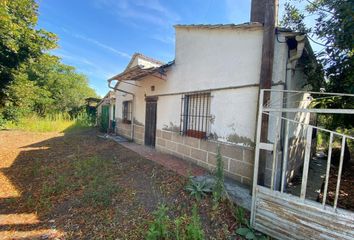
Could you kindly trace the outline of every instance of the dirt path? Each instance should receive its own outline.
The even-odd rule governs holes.
[[[167,170],[114,142],[98,138],[95,130],[67,134],[55,133],[31,133],[12,131],[0,131],[0,239],[143,239],[152,217],[152,213],[160,203],[165,203],[170,209],[171,216],[189,214],[195,201],[183,190],[187,179]],[[217,210],[211,212],[211,199],[205,199],[200,204],[200,212],[204,230],[209,239],[226,239],[235,226],[235,222],[225,206],[221,205]]]

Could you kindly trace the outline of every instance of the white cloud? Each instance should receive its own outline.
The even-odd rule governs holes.
[[[69,52],[62,49],[58,49],[54,51],[55,55],[63,59],[72,64],[76,67],[78,71],[82,72],[90,76],[93,76],[104,79],[107,79],[111,77],[116,74],[114,71],[106,71],[107,67],[107,65],[103,68],[98,65],[98,64],[91,61],[84,57],[79,56],[70,54]],[[120,68],[116,70],[119,72]]]
[[[108,8],[120,17],[129,19],[131,21],[137,21],[141,23],[150,23],[162,27],[168,27],[176,23],[180,20],[180,16],[166,7],[161,4],[159,0],[137,0],[133,1],[123,0],[118,1],[112,0],[95,0],[95,6],[101,8]]]
[[[107,50],[120,56],[126,58],[130,59],[131,57],[131,55],[122,51],[120,51],[110,46],[96,40],[88,37],[84,35],[76,33],[70,31],[65,28],[62,28],[63,31],[67,33],[76,38],[81,39],[88,42],[93,44],[97,46]]]

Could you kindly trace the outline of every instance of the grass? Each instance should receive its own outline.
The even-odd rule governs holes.
[[[20,130],[30,132],[69,132],[82,129],[88,128],[92,126],[92,123],[91,123],[83,117],[79,117],[74,119],[64,114],[58,114],[45,117],[41,117],[34,115],[22,118],[17,122],[7,122],[4,126],[5,129],[9,129]]]

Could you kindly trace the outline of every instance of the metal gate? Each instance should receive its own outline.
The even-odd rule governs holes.
[[[101,109],[101,124],[100,122],[101,126],[101,131],[106,132],[108,131],[109,125],[109,105],[103,105]]]
[[[340,207],[339,198],[342,178],[345,147],[346,140],[354,140],[352,136],[322,128],[310,122],[311,114],[354,114],[354,109],[326,109],[310,108],[309,104],[303,102],[312,102],[312,96],[319,96],[323,98],[344,97],[353,99],[354,95],[280,90],[260,90],[256,143],[252,202],[251,225],[256,229],[278,239],[354,239],[354,212]],[[310,197],[313,192],[311,176],[316,170],[316,165],[313,170],[310,166],[314,160],[311,157],[314,134],[328,134],[328,153],[324,160],[324,171],[322,185],[319,195],[323,199],[314,199]],[[298,192],[288,189],[288,184],[296,171],[297,166],[301,181],[298,188]],[[335,140],[340,147],[340,153],[338,166],[331,166],[333,144]],[[265,115],[269,118],[267,129],[267,141],[261,141],[262,119]],[[265,92],[269,92],[271,98],[267,103],[263,102]],[[265,180],[260,183],[259,178],[259,172],[264,172]],[[289,101],[290,96],[298,96]],[[329,184],[333,190],[329,192]],[[304,153],[298,155],[296,151]],[[331,171],[335,173],[330,175]],[[350,190],[354,191],[354,187]],[[331,197],[328,193],[332,193]]]

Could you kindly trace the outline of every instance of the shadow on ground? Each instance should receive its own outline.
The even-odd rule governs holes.
[[[112,141],[98,138],[96,130],[89,129],[82,131],[72,131],[61,133],[30,133],[15,131],[0,131],[0,155],[1,159],[0,168],[0,239],[137,239],[142,239],[148,227],[148,223],[152,218],[152,212],[161,203],[165,203],[170,207],[172,215],[179,215],[190,212],[194,201],[183,190],[187,179],[169,171]],[[201,204],[201,215],[206,234],[222,239],[232,230],[230,226],[234,225],[231,214],[221,208],[218,212],[209,213],[209,200],[205,199]]]

